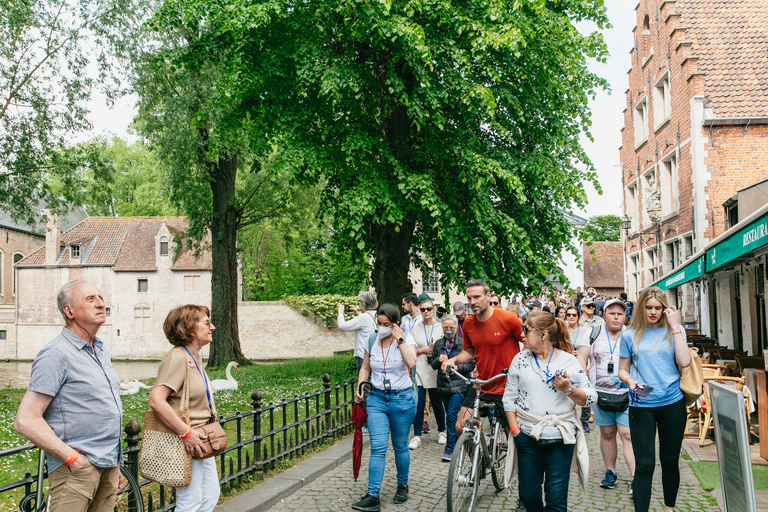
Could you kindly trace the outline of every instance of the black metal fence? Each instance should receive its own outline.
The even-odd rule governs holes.
[[[262,480],[266,472],[277,468],[281,462],[303,455],[307,450],[351,432],[353,428],[350,418],[356,380],[347,381],[331,386],[330,375],[323,376],[321,389],[264,406],[260,390],[252,392],[251,410],[220,420],[228,439],[228,448],[218,456],[221,492],[237,487],[246,479]],[[125,435],[124,456],[126,465],[141,485],[145,508],[149,512],[166,511],[175,509],[175,490],[140,478],[138,470],[141,445],[141,425],[133,419],[124,428]],[[0,486],[0,493],[17,490],[23,487],[26,495],[32,493],[37,476],[27,472],[24,478]],[[0,459],[36,448],[32,444],[0,451]]]

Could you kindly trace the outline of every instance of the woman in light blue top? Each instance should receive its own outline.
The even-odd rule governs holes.
[[[632,398],[629,409],[629,424],[636,464],[634,483],[634,496],[635,511],[647,511],[650,505],[652,478],[655,466],[655,437],[658,429],[659,455],[661,465],[665,512],[674,510],[680,479],[678,466],[686,419],[686,404],[679,386],[679,368],[685,368],[692,363],[684,332],[680,325],[678,309],[669,305],[663,291],[655,286],[643,291],[639,298],[628,329],[623,332],[619,368],[619,379],[629,387]]]

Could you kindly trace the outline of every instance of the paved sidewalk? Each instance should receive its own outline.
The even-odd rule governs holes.
[[[411,452],[410,481],[410,499],[404,506],[391,503],[396,489],[396,474],[391,444],[387,454],[387,465],[381,491],[382,510],[397,511],[413,510],[424,511],[446,511],[446,484],[449,464],[440,461],[443,450],[437,443],[437,430],[430,415],[432,433],[422,436],[422,448]],[[348,460],[286,497],[269,509],[272,512],[301,511],[305,512],[351,510],[350,506],[367,493],[367,467],[369,450],[365,449],[360,477],[356,483],[352,477],[352,462]],[[620,479],[615,489],[609,491],[598,486],[605,470],[599,448],[599,430],[595,427],[587,436],[590,455],[590,486],[585,490],[580,487],[573,473],[570,484],[568,510],[581,511],[604,510],[633,511],[632,499],[628,491],[629,473],[621,454],[621,444],[617,471]],[[677,511],[716,512],[720,510],[715,500],[701,488],[686,460],[680,458],[681,484],[676,507]],[[516,484],[511,492],[505,491],[497,494],[489,476],[481,482],[476,511],[510,511],[515,509],[517,499]],[[651,505],[651,511],[663,511],[660,468],[658,464],[654,476],[654,493]]]

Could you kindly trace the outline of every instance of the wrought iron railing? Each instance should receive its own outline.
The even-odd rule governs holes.
[[[239,486],[246,478],[261,481],[266,472],[277,468],[279,462],[300,456],[324,442],[333,440],[352,431],[351,409],[356,381],[352,380],[331,386],[329,374],[325,374],[322,380],[323,388],[264,406],[260,390],[252,392],[251,410],[219,420],[227,434],[229,447],[218,456],[221,492]],[[175,489],[165,487],[141,478],[138,470],[141,445],[141,425],[133,419],[125,425],[124,452],[125,463],[142,488],[145,510],[149,512],[169,511],[175,509]],[[33,492],[32,487],[37,478],[28,471],[22,479],[0,485],[0,494],[22,488],[27,495]],[[0,451],[0,459],[36,448],[32,444]]]

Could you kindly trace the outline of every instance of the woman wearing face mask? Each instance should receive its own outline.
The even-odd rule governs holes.
[[[408,447],[408,436],[416,408],[416,402],[413,395],[413,384],[410,371],[416,363],[416,344],[411,335],[402,331],[399,326],[400,310],[395,304],[382,304],[377,313],[378,334],[369,351],[369,344],[365,343],[363,364],[359,376],[359,383],[367,380],[369,375],[373,388],[367,400],[368,425],[371,448],[369,463],[369,478],[367,494],[351,507],[355,510],[375,512],[381,509],[379,495],[385,468],[385,458],[389,439],[391,436],[397,472],[397,491],[393,498],[395,504],[407,502],[410,459]],[[357,390],[355,394],[355,400],[358,404],[365,399]]]
[[[438,443],[444,445],[447,441],[444,407],[437,391],[437,371],[432,368],[428,361],[428,356],[433,353],[434,342],[443,336],[442,327],[434,321],[435,313],[435,308],[431,300],[423,300],[419,306],[422,317],[422,322],[416,324],[411,332],[418,347],[416,367],[416,379],[418,386],[418,403],[413,425],[414,435],[409,444],[409,448],[415,450],[421,446],[421,437],[424,420],[424,412],[426,404],[426,396],[428,392],[439,431]]]
[[[457,333],[458,320],[452,315],[445,315],[442,322],[443,336],[435,342],[432,353],[429,357],[429,363],[433,369],[438,370],[437,381],[437,389],[446,413],[447,440],[442,458],[443,462],[450,462],[457,438],[455,425],[461,406],[462,400],[467,388],[467,383],[459,377],[454,375],[449,377],[443,372],[439,371],[443,362],[454,356],[458,355],[463,349],[463,339]],[[467,377],[475,367],[474,360],[473,362],[458,365],[458,372]]]

